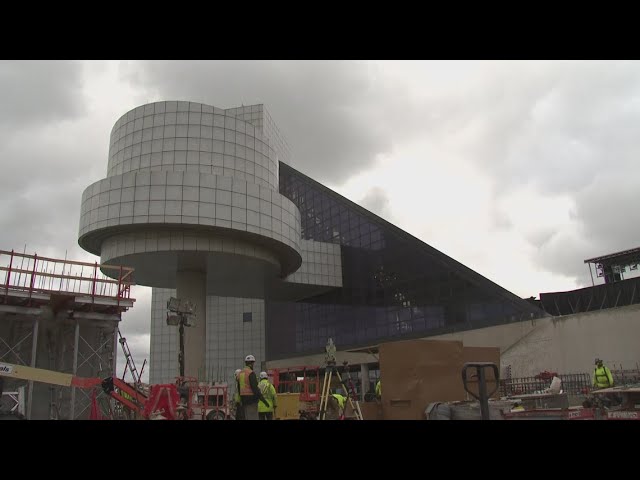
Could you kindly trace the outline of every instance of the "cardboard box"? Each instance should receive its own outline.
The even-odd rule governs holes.
[[[464,399],[465,394],[461,378],[461,372],[463,361],[463,343],[458,341],[417,340],[386,343],[379,345],[379,353],[382,389],[382,403],[383,419],[398,420],[424,420],[424,412],[428,404],[432,402],[458,401]]]
[[[498,347],[464,347],[460,341],[429,340],[421,339],[386,343],[379,346],[380,369],[382,382],[382,418],[396,420],[421,420],[425,418],[424,413],[427,406],[433,402],[464,401],[472,398],[464,389],[462,378],[463,364],[469,362],[491,362],[500,365],[500,352]],[[470,389],[477,394],[477,379],[472,377],[476,372],[471,368],[467,376]],[[496,380],[492,370],[486,370],[488,392],[496,387]],[[363,417],[375,416],[372,407],[367,407],[367,416],[363,413]],[[492,397],[497,398],[500,392],[496,391]]]
[[[382,409],[382,405],[377,402],[361,402],[360,405],[361,412],[364,420],[383,420]]]

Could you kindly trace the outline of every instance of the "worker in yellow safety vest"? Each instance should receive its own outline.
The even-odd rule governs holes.
[[[381,380],[380,378],[376,384],[375,389],[376,398],[381,399]]]
[[[267,401],[269,405],[265,405],[260,401],[258,405],[258,414],[260,420],[273,420],[276,408],[277,408],[277,395],[274,386],[269,381],[267,372],[262,371],[260,374],[259,388],[262,394]]]
[[[340,388],[339,393],[337,391],[331,395],[336,401],[338,405],[339,411],[339,415],[340,419],[344,419],[344,412],[346,404],[347,398],[347,397],[341,394],[342,390]]]
[[[245,420],[258,420],[258,402],[261,402],[265,405],[269,406],[258,386],[258,381],[255,373],[253,369],[256,360],[252,354],[245,357],[245,368],[238,374],[237,387],[239,394]]]
[[[593,386],[599,388],[606,388],[613,387],[614,385],[613,377],[609,368],[603,365],[603,361],[596,357],[595,362],[596,368],[595,366],[593,377]]]
[[[512,409],[509,411],[514,412],[525,411],[525,409],[519,402],[515,402]]]

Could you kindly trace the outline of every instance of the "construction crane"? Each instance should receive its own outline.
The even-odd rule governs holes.
[[[119,338],[119,342],[122,348],[125,358],[126,362],[125,373],[123,373],[123,381],[126,371],[128,370],[133,380],[133,382],[136,387],[140,387],[142,380],[142,371],[138,372],[137,368],[125,337],[121,333],[118,327],[117,332]],[[142,369],[144,369],[144,365],[146,364],[146,360],[144,361]]]

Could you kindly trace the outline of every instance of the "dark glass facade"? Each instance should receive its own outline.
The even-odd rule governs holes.
[[[299,302],[266,302],[266,353],[269,360],[321,352],[330,336],[340,349],[359,347],[400,338],[415,338],[484,327],[545,316],[543,311],[386,221],[350,201],[287,165],[280,162],[280,193],[295,203],[301,214],[302,238],[322,242],[340,243],[342,254],[343,287]]]

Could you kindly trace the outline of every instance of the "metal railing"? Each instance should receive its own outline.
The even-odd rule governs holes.
[[[533,377],[504,378],[500,382],[499,392],[501,396],[513,396],[538,393],[544,390],[550,386],[551,380],[550,375],[538,375]],[[561,389],[565,392],[571,395],[578,395],[587,393],[593,389],[593,377],[592,373],[580,373],[576,374],[563,374],[557,375],[562,381]],[[622,365],[613,363],[611,366],[611,371],[615,386],[621,386],[640,385],[640,365],[636,365],[636,369],[630,368],[624,369]]]
[[[77,295],[85,295],[94,298],[100,297],[118,299],[130,299],[130,288],[133,284],[133,268],[67,260],[56,259],[12,251],[0,250],[0,298],[19,292],[31,299],[33,294],[70,293]],[[110,276],[105,275],[103,271],[112,272]]]
[[[622,364],[613,363],[610,368],[614,381],[614,385],[618,386],[633,385],[640,385],[640,366],[636,362],[635,369],[623,368]]]
[[[522,377],[502,379],[500,382],[499,392],[500,396],[513,396],[540,393],[549,387],[551,383],[551,379],[542,378],[538,376],[532,377]],[[558,376],[562,382],[561,387],[562,391],[571,395],[578,395],[583,394],[589,391],[591,387],[591,375],[587,373],[578,373],[576,374],[562,374]]]

